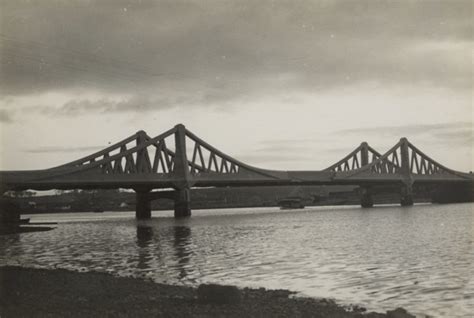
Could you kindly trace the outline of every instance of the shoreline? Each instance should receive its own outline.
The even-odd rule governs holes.
[[[120,277],[98,272],[77,272],[60,269],[38,269],[4,265],[0,269],[0,317],[36,317],[40,316],[57,317],[225,317],[328,317],[407,318],[414,317],[401,308],[385,313],[366,312],[364,307],[355,306],[348,308],[326,299],[289,297],[293,292],[286,290],[274,290],[242,288],[238,289],[232,286],[202,285],[198,288],[157,283],[138,278]],[[203,297],[203,289],[211,290],[211,296]]]

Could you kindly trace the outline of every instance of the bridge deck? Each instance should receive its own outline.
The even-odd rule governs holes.
[[[85,174],[56,175],[49,170],[38,170],[34,171],[20,171],[0,172],[0,179],[2,183],[7,185],[9,189],[22,190],[28,189],[39,190],[89,188],[148,188],[152,189],[165,188],[174,188],[182,181],[180,177],[172,174],[134,174],[110,175],[90,172]],[[278,171],[272,174],[273,178],[268,177],[242,174],[228,175],[221,175],[217,173],[209,173],[189,176],[188,183],[193,187],[251,186],[276,185],[360,185],[401,183],[407,180],[403,175],[386,174],[374,175],[360,175],[351,178],[347,172],[338,173],[325,171]],[[430,176],[414,175],[411,180],[417,184],[442,183],[463,183],[472,182],[472,179],[463,179],[446,175]]]

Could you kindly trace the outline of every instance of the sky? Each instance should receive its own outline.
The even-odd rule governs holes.
[[[198,1],[48,0],[43,1],[1,0],[0,8],[0,170],[44,169],[65,163],[99,150],[140,130],[155,136],[180,123],[216,148],[248,164],[263,168],[289,170],[322,170],[340,159],[364,141],[383,153],[404,137],[441,164],[460,171],[474,170],[473,149],[474,144],[472,91],[473,81],[473,15],[472,1],[345,1],[249,1],[202,0]]]

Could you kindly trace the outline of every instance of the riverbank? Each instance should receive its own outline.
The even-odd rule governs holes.
[[[390,318],[403,318],[414,317],[399,309],[386,314],[368,313],[362,307],[344,308],[330,300],[306,298],[297,298],[287,297],[293,293],[284,290],[240,289],[238,297],[230,297],[230,303],[220,304],[202,299],[196,288],[161,284],[134,278],[118,277],[98,272],[82,273],[63,270],[51,270],[16,267],[0,267],[0,314],[1,318],[16,317],[159,317],[326,317],[343,318],[347,317]]]
[[[222,188],[191,189],[191,210],[208,209],[262,207],[280,207],[279,201],[289,197],[296,197],[300,199],[302,204],[306,206],[351,205],[360,205],[360,196],[356,186],[333,186],[273,186]],[[19,205],[23,214],[83,212],[106,211],[127,211],[134,210],[136,197],[134,192],[127,192],[115,190],[95,190],[91,191],[75,191],[65,192],[53,195],[32,195],[32,193],[18,193],[14,199]],[[372,189],[374,204],[400,204],[399,188],[377,188]],[[174,201],[163,198],[151,201],[151,210],[174,210]],[[429,191],[423,191],[417,188],[414,196],[415,202],[431,202],[431,196]]]

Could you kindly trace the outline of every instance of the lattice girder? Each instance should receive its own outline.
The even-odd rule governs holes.
[[[284,171],[275,171],[256,168],[243,163],[225,154],[207,143],[186,129],[181,124],[151,139],[145,132],[141,131],[117,143],[91,155],[58,167],[47,169],[55,175],[90,170],[106,175],[133,175],[137,174],[160,175],[168,175],[172,178],[177,179],[182,177],[195,179],[204,178],[212,178],[217,175],[228,178],[238,175],[239,178],[257,177],[261,179],[276,179],[285,178],[289,174]],[[335,177],[348,178],[364,173],[364,178],[370,175],[397,175],[407,179],[416,176],[424,177],[431,176],[456,176],[466,179],[465,174],[454,171],[443,166],[427,156],[403,137],[398,143],[383,155],[374,150],[367,143],[363,143],[348,155],[322,172],[328,172]],[[179,135],[179,150],[177,139]]]
[[[125,145],[121,145],[120,150],[115,159],[111,160],[111,155],[108,153],[104,153],[100,166],[104,174],[136,174],[159,173],[167,174],[168,173],[172,173],[173,159],[172,151],[167,148],[166,143],[166,137],[159,139],[151,138],[142,132],[137,138],[136,145],[129,148]]]
[[[237,174],[244,166],[234,159],[222,153],[187,131],[187,141],[188,145],[193,145],[192,148],[193,149],[191,158],[189,162],[189,166],[191,174],[213,173],[226,174]]]
[[[188,130],[186,130],[187,144],[190,150],[188,158],[192,158],[188,161],[190,169],[190,173],[195,176],[201,176],[205,174],[217,174],[225,176],[249,174],[252,175],[259,175],[266,178],[275,178],[270,171],[253,167],[239,161],[225,154],[198,137]]]
[[[449,169],[438,163],[419,150],[405,138],[402,138],[399,142],[384,154],[370,164],[355,171],[350,177],[354,177],[363,173],[368,173],[378,175],[398,175],[402,178],[407,179],[412,179],[417,177],[438,176],[448,175],[455,176],[466,179],[466,176],[462,173]]]
[[[410,173],[420,175],[450,174],[457,174],[457,172],[443,166],[432,159],[419,150],[419,149],[412,144],[408,142],[409,154],[409,165],[408,170],[409,168]]]
[[[381,154],[376,151],[365,142],[364,142],[345,157],[336,163],[329,167],[323,171],[345,172],[357,170],[377,160],[381,155]]]
[[[379,174],[395,174],[401,172],[401,165],[397,151],[399,146],[398,144],[391,149],[385,154],[381,156],[376,160],[369,164],[371,172]]]
[[[50,169],[60,171],[68,170],[75,171],[89,170],[98,168],[104,174],[111,174],[115,175],[126,174],[161,173],[171,173],[173,164],[173,152],[167,148],[165,139],[173,135],[176,129],[174,128],[156,137],[150,138],[145,132],[140,131],[116,144],[113,145],[91,155],[58,167]],[[153,154],[150,158],[150,150]]]
[[[167,146],[167,141],[174,138],[176,143],[177,126],[176,127],[154,138],[149,137],[145,132],[141,131],[101,151],[67,164],[50,169],[57,172],[59,176],[65,170],[72,173],[81,171],[92,170],[97,171],[102,174],[110,175],[150,174],[167,175],[181,173],[176,171],[176,151]],[[240,162],[214,148],[187,130],[185,130],[185,146],[192,146],[193,154],[187,157],[185,167],[191,175],[196,176],[208,174],[231,175],[259,175],[266,178],[275,178],[265,170],[255,168]]]

